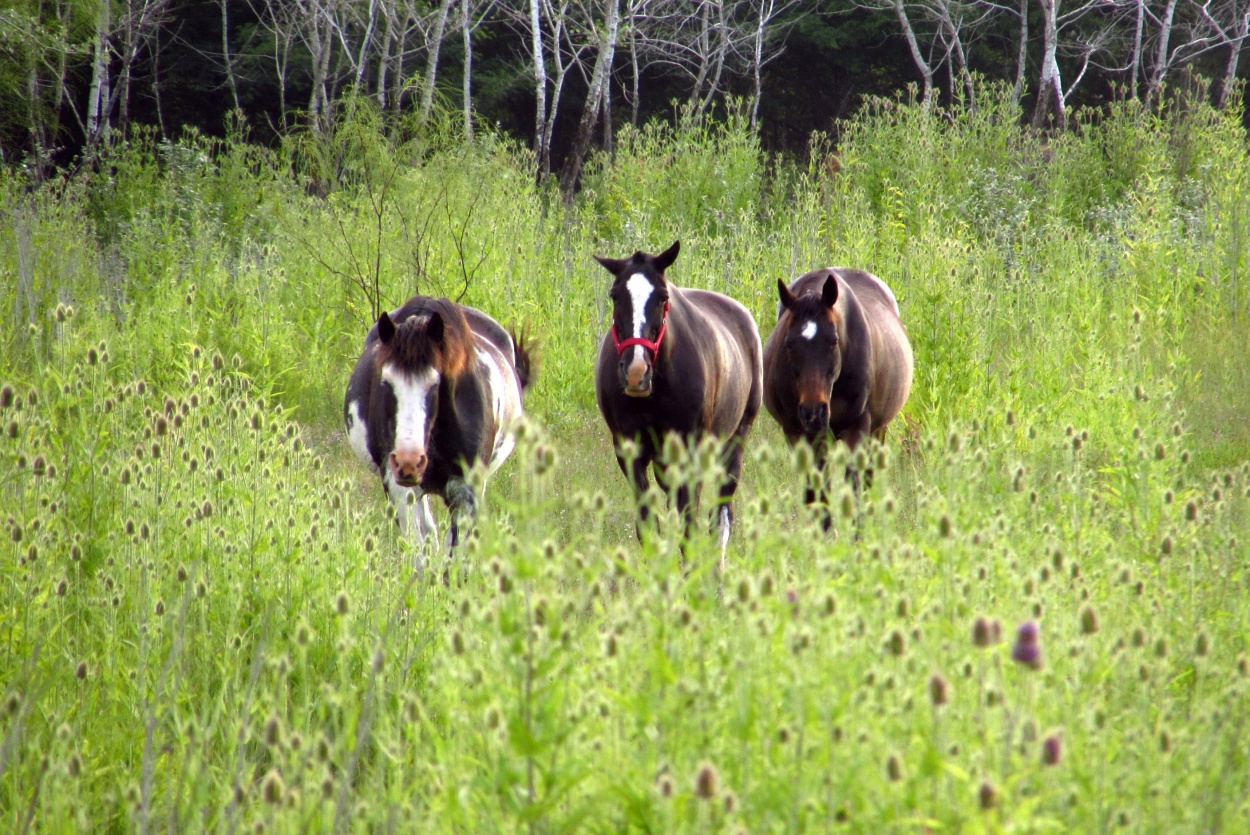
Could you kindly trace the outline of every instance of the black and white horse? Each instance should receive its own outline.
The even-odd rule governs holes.
[[[511,452],[516,442],[511,430],[522,413],[523,393],[532,381],[530,353],[525,345],[483,312],[445,300],[417,295],[391,314],[383,313],[370,331],[347,388],[343,412],[349,441],[358,458],[380,477],[385,490],[394,505],[401,530],[418,538],[437,539],[437,527],[427,499],[430,494],[442,496],[451,514],[448,547],[458,544],[460,518],[472,519],[478,501],[467,481],[467,471],[479,462],[492,474]]]
[[[665,271],[677,258],[680,242],[659,255],[637,252],[629,259],[596,258],[615,277],[609,293],[613,306],[612,327],[602,340],[596,372],[596,391],[599,408],[613,437],[619,465],[640,497],[649,485],[647,469],[658,458],[665,436],[675,433],[688,449],[706,435],[721,439],[726,476],[719,489],[718,529],[723,561],[733,519],[732,500],[738,486],[746,437],[759,411],[762,397],[762,344],[755,322],[745,307],[726,296],[714,292],[676,287],[666,280]],[[678,485],[675,504],[688,529],[691,521],[691,494],[688,486]],[[623,441],[636,440],[639,452],[630,461],[623,450]],[[648,507],[640,505],[640,522],[648,519]],[[665,487],[665,478],[657,463],[656,477]]]

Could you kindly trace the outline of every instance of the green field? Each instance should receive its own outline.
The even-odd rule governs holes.
[[[0,830],[16,832],[240,831],[1235,832],[1250,829],[1250,157],[1237,113],[1178,98],[1150,113],[1131,103],[1080,116],[1072,132],[1044,138],[1019,127],[1005,91],[985,91],[980,109],[945,117],[902,102],[876,101],[842,130],[837,149],[816,136],[808,162],[765,155],[743,121],[623,130],[613,156],[593,159],[573,203],[534,181],[524,149],[487,134],[467,148],[450,122],[416,134],[389,129],[362,103],[328,136],[295,138],[279,149],[191,136],[170,145],[140,133],[114,145],[98,169],[31,189],[17,170],[0,170],[0,520]],[[593,361],[607,321],[607,276],[591,256],[654,252],[682,240],[671,282],[727,292],[751,308],[766,337],[774,319],[776,280],[832,264],[873,270],[896,290],[917,359],[911,401],[872,458],[879,475],[866,492],[834,491],[835,533],[800,503],[811,451],[789,449],[766,413],[752,433],[725,574],[713,536],[697,535],[681,556],[669,522],[642,547],[634,537],[635,507],[593,402]],[[342,392],[373,314],[418,292],[456,296],[538,336],[542,360],[518,451],[490,483],[474,537],[454,561],[418,576],[413,545],[399,538],[380,487],[351,456],[341,430]],[[1031,620],[1041,632],[1038,669],[1011,661],[1018,628]],[[698,449],[674,465],[696,483],[716,476],[712,456]]]

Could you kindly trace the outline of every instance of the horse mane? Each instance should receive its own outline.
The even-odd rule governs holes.
[[[458,305],[444,298],[416,297],[407,302],[394,316],[395,334],[390,340],[379,345],[377,357],[378,365],[393,364],[405,372],[413,373],[432,367],[444,376],[459,377],[469,366],[473,350],[473,339],[467,320]],[[436,314],[441,321],[443,331],[440,339],[434,339],[428,331]]]

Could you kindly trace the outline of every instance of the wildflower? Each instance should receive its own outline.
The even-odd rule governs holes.
[[[1085,606],[1082,610],[1080,615],[1081,631],[1083,635],[1089,635],[1096,634],[1100,629],[1098,617],[1094,609],[1089,606]]]
[[[1040,629],[1035,621],[1027,621],[1018,628],[1016,641],[1012,650],[1012,660],[1035,671],[1042,666],[1042,653],[1040,641]]]
[[[276,769],[271,769],[266,775],[262,784],[262,795],[266,803],[273,805],[281,803],[285,796],[286,792],[285,784],[281,776]]]
[[[978,792],[978,799],[979,805],[982,810],[991,810],[997,806],[998,794],[991,782],[986,781],[982,783]]]
[[[698,768],[695,779],[695,795],[702,799],[714,799],[718,793],[719,785],[719,779],[717,771],[711,763],[704,761]]]
[[[888,759],[886,765],[886,771],[888,779],[892,782],[897,782],[902,779],[902,764],[898,756],[892,754]]]
[[[1060,763],[1062,756],[1062,745],[1061,738],[1057,733],[1046,737],[1043,741],[1041,752],[1041,760],[1043,765],[1048,766],[1054,766]]]
[[[944,677],[939,674],[934,674],[929,681],[929,694],[930,700],[934,707],[939,707],[948,703],[949,699],[949,686]]]

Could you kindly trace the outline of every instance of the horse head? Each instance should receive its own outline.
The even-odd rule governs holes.
[[[451,408],[452,404],[442,404],[441,400],[468,365],[471,354],[472,338],[463,315],[445,300],[431,300],[428,309],[407,319],[397,326],[385,311],[380,316],[376,325],[380,342],[377,361],[383,391],[384,419],[389,419],[394,439],[387,463],[394,483],[404,487],[418,487],[429,463],[430,437],[441,407]]]
[[[808,293],[797,297],[782,280],[778,281],[781,306],[789,318],[784,335],[783,346],[794,392],[798,400],[798,416],[805,432],[811,437],[829,431],[831,393],[842,369],[842,354],[840,318],[835,308],[839,294],[838,281],[831,273],[824,283],[820,294]]]
[[[611,259],[596,256],[596,260],[615,277],[608,295],[613,303],[612,338],[619,357],[618,378],[626,395],[646,398],[651,392],[653,366],[660,354],[667,328],[667,318],[670,307],[669,289],[664,272],[676,260],[681,244],[676,240],[671,247],[657,256],[637,251],[628,259]]]

